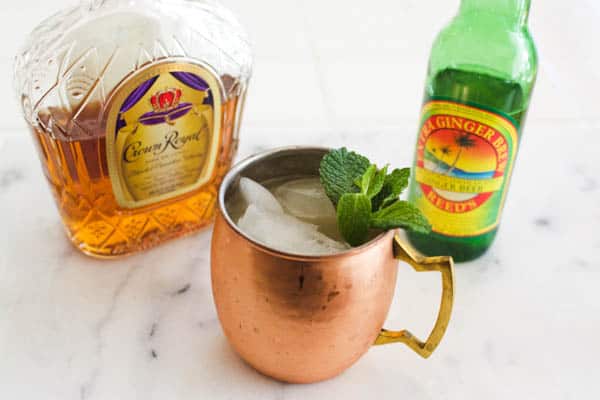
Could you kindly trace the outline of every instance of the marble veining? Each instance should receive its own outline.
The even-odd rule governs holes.
[[[95,353],[98,359],[101,356],[105,347],[104,334],[106,326],[112,322],[113,315],[117,306],[122,293],[123,293],[135,271],[135,266],[129,266],[126,270],[126,274],[117,285],[112,295],[106,311],[99,319],[94,328],[96,340],[96,346]],[[100,371],[101,365],[99,364],[99,360],[96,360],[95,365],[92,369],[89,377],[81,386],[80,391],[82,400],[87,399],[93,392],[96,381]]]

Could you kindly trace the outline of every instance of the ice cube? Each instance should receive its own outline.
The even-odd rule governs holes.
[[[336,241],[319,232],[317,226],[301,221],[295,217],[271,210],[267,210],[254,204],[250,204],[238,222],[238,227],[252,238],[276,250],[305,255],[317,255],[332,254],[350,248],[346,243]]]
[[[336,219],[336,211],[331,201],[327,196],[319,178],[305,178],[293,180],[285,183],[275,189],[273,193],[285,211],[297,217],[319,224],[324,220]]]
[[[273,194],[260,184],[248,178],[242,177],[239,183],[240,192],[246,204],[255,206],[261,209],[277,213],[284,213],[283,209]]]

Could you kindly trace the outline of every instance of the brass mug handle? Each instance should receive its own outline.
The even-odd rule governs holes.
[[[453,261],[452,257],[447,256],[427,257],[422,256],[409,246],[403,243],[397,235],[394,238],[393,250],[394,248],[394,257],[411,265],[416,271],[420,272],[439,271],[442,275],[442,295],[440,307],[438,314],[437,321],[425,343],[414,336],[407,330],[393,331],[382,329],[374,344],[379,345],[400,342],[406,344],[413,350],[424,358],[428,358],[436,348],[443,337],[450,319],[453,304],[454,284]]]

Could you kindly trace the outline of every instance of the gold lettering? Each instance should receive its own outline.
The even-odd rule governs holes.
[[[433,191],[432,189],[427,195],[427,198],[430,200],[434,200],[436,196],[434,192]]]
[[[452,206],[453,204],[447,201],[446,201],[444,205],[444,210],[448,211],[449,212],[453,212],[453,208]]]
[[[494,147],[498,149],[499,148],[505,143],[505,142],[504,138],[500,136],[493,142]]]
[[[444,128],[445,126],[444,120],[443,116],[437,116],[435,119],[435,124],[437,128]]]
[[[484,130],[487,128],[484,125],[478,124],[477,128],[475,132],[475,134],[479,136],[483,136],[484,132]]]
[[[471,133],[475,131],[474,127],[475,125],[476,124],[472,121],[467,121],[464,125],[465,131],[469,132]]]
[[[455,207],[455,211],[459,213],[461,213],[465,211],[467,207],[467,204],[463,203],[457,203]]]
[[[433,130],[435,128],[433,123],[431,119],[428,119],[423,126],[422,133],[422,140],[425,140],[425,137],[429,135]]]
[[[463,129],[463,120],[462,118],[452,117],[451,120],[451,127],[457,129]]]
[[[123,155],[123,161],[130,163],[134,162],[142,156],[148,154],[159,155],[165,152],[169,147],[175,150],[179,150],[187,144],[193,141],[200,141],[203,133],[207,131],[207,126],[205,125],[198,131],[189,135],[181,136],[178,131],[174,130],[167,133],[163,142],[144,145],[140,140],[129,144],[124,148]]]
[[[498,164],[497,170],[501,172],[504,172],[506,168],[507,162],[508,161],[504,160]]]

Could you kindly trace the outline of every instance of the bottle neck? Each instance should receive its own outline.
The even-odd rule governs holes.
[[[478,14],[489,14],[507,21],[515,25],[523,26],[527,25],[528,18],[531,0],[461,0],[459,15]]]

